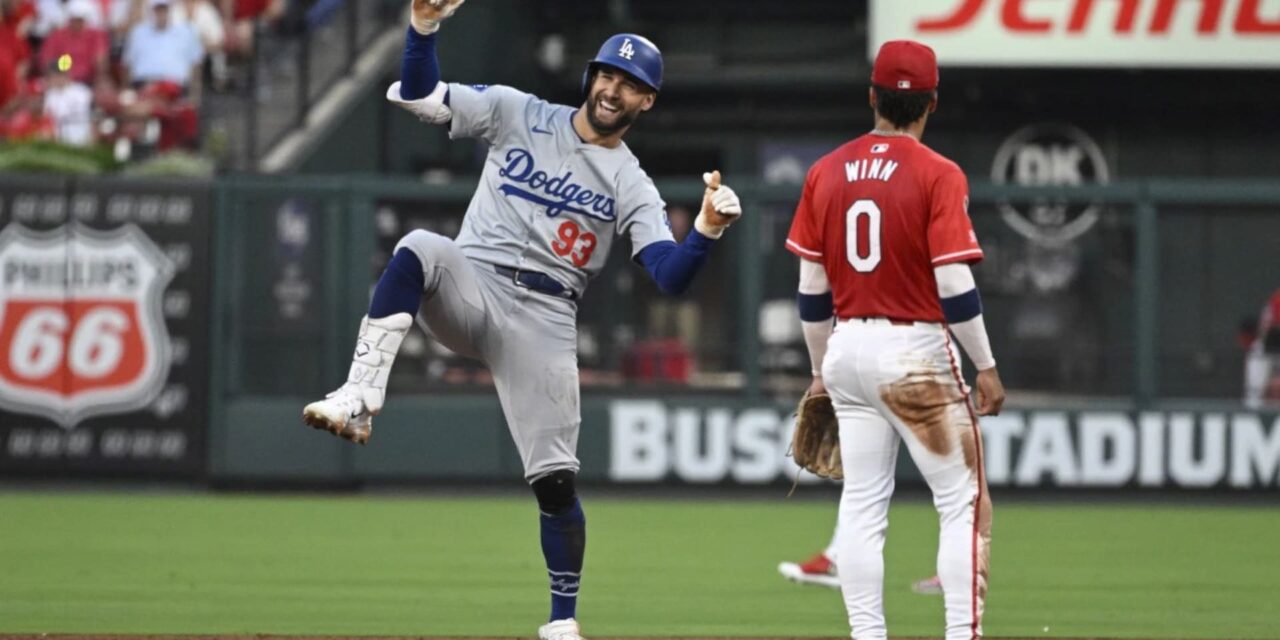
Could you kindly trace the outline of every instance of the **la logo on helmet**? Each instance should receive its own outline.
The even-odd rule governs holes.
[[[632,44],[632,40],[630,38],[626,38],[623,43],[618,52],[619,56],[628,60],[632,59],[635,53],[635,50]]]

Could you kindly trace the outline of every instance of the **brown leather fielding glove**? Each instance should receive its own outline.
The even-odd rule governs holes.
[[[838,424],[829,394],[806,394],[797,407],[795,428],[791,447],[794,460],[798,466],[820,477],[839,480],[843,478],[843,473],[839,439]]]

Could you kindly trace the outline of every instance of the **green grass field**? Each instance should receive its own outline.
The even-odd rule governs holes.
[[[0,493],[0,633],[154,634],[445,635],[529,636],[544,619],[548,596],[538,543],[535,504],[523,498],[338,497]],[[996,503],[992,573],[985,625],[988,636],[1049,637],[1280,638],[1280,511],[1274,508]],[[821,501],[592,499],[587,492],[588,554],[579,611],[587,636],[848,636],[843,607],[836,591],[785,583],[774,570],[779,560],[806,558],[829,537],[836,505]],[[893,507],[887,550],[887,610],[890,632],[897,636],[937,635],[941,629],[941,598],[911,594],[908,583],[933,571],[937,527],[930,505],[909,502]]]

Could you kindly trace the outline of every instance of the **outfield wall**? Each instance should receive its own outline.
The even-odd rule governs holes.
[[[1096,489],[1274,491],[1280,487],[1280,414],[1270,412],[1170,410],[1091,410],[1013,409],[982,420],[989,485],[1025,489],[1081,488]],[[225,431],[215,430],[215,479],[276,481],[298,478],[331,483],[469,481],[513,483],[523,474],[494,395],[445,398],[403,397],[394,399],[379,419],[369,447],[355,447],[306,428],[295,420],[303,398],[294,403],[266,402],[236,403]],[[792,407],[712,397],[667,398],[587,398],[583,402],[583,426],[579,449],[584,481],[629,485],[657,484],[698,486],[790,484],[798,471],[787,454],[792,428]],[[923,484],[903,447],[897,469],[900,486]],[[802,473],[802,484],[823,481]]]
[[[988,482],[993,486],[1029,488],[1070,487],[1105,488],[1211,488],[1256,489],[1280,486],[1280,416],[1254,413],[1012,410],[981,420]],[[616,400],[609,403],[609,454],[606,462],[610,481],[625,483],[669,480],[686,483],[728,482],[751,484],[794,478],[795,466],[783,454],[790,440],[791,413],[765,407],[743,410],[727,406],[691,407],[667,404],[656,400]],[[903,447],[899,481],[920,482]]]
[[[392,398],[369,447],[354,447],[301,426],[300,409],[344,379],[356,326],[374,281],[400,233],[415,227],[454,235],[472,188],[461,182],[430,186],[401,180],[236,178],[204,183],[6,176],[0,184],[0,477],[48,478],[108,476],[205,481],[355,484],[395,481],[513,482],[522,474],[486,370],[411,332],[390,382]],[[1274,490],[1280,465],[1280,426],[1274,413],[1248,412],[1236,401],[1241,352],[1233,343],[1233,320],[1252,312],[1274,282],[1256,265],[1280,236],[1280,187],[1263,183],[1138,182],[1069,190],[975,185],[972,215],[989,257],[978,269],[1003,376],[1014,391],[1007,414],[984,422],[988,476],[995,487]],[[794,189],[746,184],[740,189],[751,215],[723,242],[692,292],[680,299],[659,298],[619,250],[581,304],[579,328],[584,420],[580,448],[584,478],[595,483],[720,485],[787,484],[795,472],[786,455],[791,404],[807,384],[805,353],[793,312],[795,259],[779,247]],[[1044,254],[1005,227],[1008,203],[1048,198],[1093,207],[1097,221],[1070,245]],[[660,184],[671,202],[696,201],[702,187],[690,181]],[[906,462],[900,466],[903,483],[919,482]],[[1172,400],[1194,390],[1206,400]]]

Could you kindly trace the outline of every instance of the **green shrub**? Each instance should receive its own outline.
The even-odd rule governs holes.
[[[0,172],[31,173],[54,173],[84,175],[94,175],[118,170],[119,164],[113,157],[110,149],[106,147],[74,147],[50,141],[20,141],[18,142],[0,142]]]

